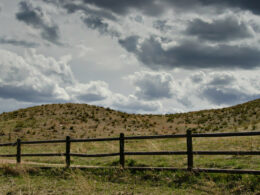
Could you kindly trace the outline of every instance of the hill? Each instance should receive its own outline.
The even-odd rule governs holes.
[[[182,133],[189,128],[196,132],[231,131],[253,131],[260,130],[260,99],[228,108],[207,110],[185,113],[161,115],[151,115],[129,114],[105,108],[83,104],[63,104],[43,105],[1,114],[0,119],[0,142],[14,141],[19,137],[25,140],[63,139],[67,135],[76,138],[118,136],[120,131],[128,135],[145,135]],[[180,172],[134,171],[106,169],[80,170],[55,168],[48,170],[41,170],[31,163],[65,164],[65,156],[37,157],[29,157],[23,156],[21,166],[15,166],[0,164],[0,191],[4,194],[118,194],[243,194],[258,194],[260,190],[260,176],[250,175],[214,174],[204,174]],[[193,142],[194,150],[209,151],[227,151],[260,151],[260,136],[249,137],[232,137],[203,139],[194,137]],[[245,169],[260,170],[259,164],[260,156],[254,155],[213,155],[207,156],[199,155],[194,157],[194,167],[200,168]],[[125,151],[169,151],[173,150],[180,151],[186,150],[186,139],[180,139],[138,140],[129,140],[125,142]],[[126,156],[126,166],[141,166],[170,167],[187,168],[187,160],[186,155],[167,155],[165,156]],[[118,141],[113,142],[102,142],[72,143],[71,153],[95,154],[100,153],[118,153]],[[119,160],[118,156],[102,158],[83,158],[71,156],[71,164],[88,166],[104,166],[109,167],[119,165]],[[22,145],[22,153],[57,153],[65,152],[65,143],[59,144]],[[0,154],[16,154],[16,147],[0,147]],[[30,163],[27,167],[25,162]],[[9,159],[5,158],[3,162]]]
[[[37,106],[6,113],[0,114],[0,141],[14,141],[19,137],[23,139],[32,139],[63,138],[67,135],[76,138],[82,138],[116,136],[122,131],[127,135],[144,135],[167,134],[172,134],[185,132],[188,128],[196,132],[211,132],[216,131],[220,132],[227,131],[239,131],[260,130],[260,99],[227,108],[206,110],[184,113],[160,115],[152,115],[130,114],[113,110],[106,108],[84,104],[74,104],[70,103],[64,104],[54,104]]]

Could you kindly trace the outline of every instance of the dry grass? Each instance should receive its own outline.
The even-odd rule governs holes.
[[[14,142],[18,137],[27,140],[63,139],[68,135],[74,138],[111,137],[117,137],[121,131],[128,135],[147,135],[183,133],[189,128],[195,132],[254,131],[260,130],[260,99],[254,101],[228,108],[202,111],[179,114],[157,115],[148,115],[128,114],[104,108],[82,104],[64,104],[44,105],[1,114],[0,119],[0,142]],[[33,168],[3,166],[0,172],[0,194],[133,194],[178,194],[253,194],[259,192],[259,177],[243,176],[237,178],[224,175],[208,177],[196,177],[180,174],[166,175],[169,173],[140,173],[136,174],[115,172],[111,173],[105,171],[97,173],[65,171],[60,169],[43,172]],[[238,138],[194,138],[194,150],[260,150],[260,137],[240,137]],[[254,156],[196,156],[194,159],[196,167],[251,169],[260,170],[260,157]],[[186,150],[186,139],[166,139],[164,140],[156,140],[128,141],[124,144],[126,151],[145,151]],[[185,156],[138,156],[132,157],[126,156],[126,162],[127,166],[161,166],[186,167],[187,160]],[[102,143],[72,143],[72,152],[79,153],[95,153],[118,152],[119,148],[118,142],[106,142]],[[72,158],[72,164],[85,165],[96,165],[109,166],[118,164],[118,157],[100,158],[76,158]],[[54,152],[65,152],[65,144],[56,144],[42,145],[22,146],[22,153]],[[64,157],[37,157],[31,158],[27,157],[21,160],[45,163],[63,164],[65,161]],[[0,154],[16,153],[15,147],[0,147]],[[228,181],[231,177],[232,181]]]
[[[44,105],[1,114],[0,117],[0,142],[14,141],[19,137],[24,140],[64,138],[67,134],[75,138],[105,137],[118,136],[121,131],[128,135],[144,135],[167,134],[172,134],[185,132],[188,129],[198,132],[227,131],[249,131],[260,130],[260,99],[254,101],[228,108],[213,110],[208,110],[193,112],[176,114],[158,115],[149,115],[129,114],[105,108],[83,104],[62,104]]]
[[[214,174],[196,174],[180,172],[156,172],[152,171],[136,172],[113,170],[98,170],[88,171],[56,169],[46,170],[36,169],[33,171],[28,170],[28,167],[19,168],[21,167],[5,167],[0,169],[0,194],[28,194],[32,195],[45,194],[53,195],[60,194],[112,194],[121,195],[144,194],[214,194],[256,194],[260,192],[260,176],[240,175]]]

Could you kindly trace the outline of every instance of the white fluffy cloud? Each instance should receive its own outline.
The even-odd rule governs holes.
[[[45,103],[67,102],[88,103],[105,106],[128,112],[159,113],[186,111],[220,107],[232,105],[260,97],[259,63],[260,17],[257,6],[259,2],[245,4],[240,2],[231,4],[224,0],[208,3],[202,0],[185,0],[186,3],[166,0],[161,1],[153,0],[138,1],[128,0],[124,1],[64,0],[42,0],[38,1],[24,0],[20,3],[16,1],[2,0],[0,24],[5,27],[0,29],[0,113],[8,102],[16,102],[10,110],[28,105],[35,105]],[[37,52],[32,50],[23,55],[26,48],[36,48]]]
[[[117,109],[119,110],[126,111],[132,113],[156,113],[160,112],[162,108],[162,104],[158,101],[151,101],[147,102],[142,100],[139,100],[136,96],[132,95],[130,95],[127,97],[120,94],[115,94],[112,101],[112,107]]]
[[[33,49],[23,57],[9,51],[4,50],[0,50],[0,66],[1,70],[0,75],[0,97],[5,98],[11,98],[22,101],[29,102],[37,102],[41,103],[52,102],[78,101],[76,100],[87,102],[97,101],[105,99],[109,93],[108,86],[105,82],[93,81],[85,84],[83,83],[79,83],[75,78],[68,63],[70,59],[70,56],[64,56],[58,60],[54,58],[38,54]]]
[[[69,68],[65,61],[57,61],[52,58],[47,58],[44,56],[36,54],[34,51],[24,57],[18,55],[9,51],[4,50],[0,50],[0,97],[5,98],[13,98],[21,101],[36,102],[49,102],[57,100],[69,100],[69,96],[62,86],[72,82],[74,80]]]
[[[11,99],[18,101],[32,103],[70,102],[95,103],[97,104],[109,106],[123,111],[134,112],[155,112],[161,110],[161,104],[158,102],[147,102],[138,100],[136,96],[132,95],[126,96],[111,91],[107,83],[99,80],[86,83],[80,83],[74,76],[69,64],[71,57],[69,56],[64,56],[57,60],[54,58],[35,53],[35,50],[29,50],[24,56],[20,56],[10,51],[4,50],[0,50],[0,98],[8,100]]]
[[[258,87],[254,85],[254,81],[258,77],[253,78],[249,78],[245,76],[239,74],[228,72],[214,72],[208,73],[202,72],[198,72],[191,75],[188,84],[192,85],[192,89],[193,93],[197,95],[200,98],[208,101],[212,104],[217,105],[230,105],[247,101],[260,97],[260,91]]]
[[[127,77],[134,85],[136,88],[135,94],[139,99],[150,100],[160,99],[165,98],[169,98],[173,97],[173,91],[175,83],[172,75],[168,73],[164,72],[153,72],[143,71],[141,72],[135,72],[134,74]]]
[[[242,71],[236,73],[220,71],[213,72],[205,71],[199,71],[189,74],[184,77],[174,78],[173,73],[161,72],[156,72],[140,71],[142,72],[137,72],[127,77],[135,87],[135,92],[134,90],[135,97],[142,101],[148,102],[154,100],[160,101],[165,112],[169,112],[171,109],[176,108],[175,105],[186,110],[197,109],[203,105],[205,108],[214,107],[219,107],[232,105],[258,98],[260,97],[260,90],[256,72],[255,77],[241,76]],[[174,108],[171,108],[167,105],[172,105]],[[174,106],[171,102],[175,102]]]
[[[87,102],[98,101],[103,100],[107,98],[111,95],[111,91],[109,89],[108,84],[103,81],[90,81],[89,83],[85,84],[79,83],[75,86],[70,86],[66,88],[69,93],[70,93],[72,97],[74,97],[80,101]]]

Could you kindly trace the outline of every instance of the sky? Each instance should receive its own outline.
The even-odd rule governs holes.
[[[234,105],[255,99],[260,98],[260,0],[254,0],[147,0],[24,0],[20,1],[0,0],[0,113],[37,105],[57,103],[84,103],[106,107],[130,113],[147,113],[156,114],[185,112],[204,109],[220,108]]]

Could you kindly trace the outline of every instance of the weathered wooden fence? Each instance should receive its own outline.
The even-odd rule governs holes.
[[[228,173],[253,174],[260,175],[260,171],[258,170],[229,169],[218,169],[198,168],[194,168],[193,163],[193,156],[196,155],[260,155],[260,151],[193,151],[193,144],[192,142],[193,138],[204,137],[202,138],[213,137],[221,137],[244,136],[256,136],[260,135],[260,131],[248,132],[243,132],[221,133],[193,133],[189,130],[187,130],[186,134],[165,135],[145,136],[133,136],[125,137],[123,133],[120,134],[120,137],[116,138],[99,138],[77,139],[71,139],[68,135],[65,140],[55,140],[33,141],[22,141],[19,139],[14,143],[6,143],[0,144],[0,147],[9,146],[17,146],[17,154],[0,154],[0,157],[16,157],[17,164],[21,162],[21,157],[34,157],[38,156],[42,157],[47,156],[66,156],[66,167],[70,167],[70,156],[81,157],[98,157],[119,156],[119,160],[121,168],[133,169],[138,170],[147,170],[151,169],[156,170],[184,170],[196,172]],[[165,139],[167,138],[186,138],[187,147],[187,151],[174,151],[140,152],[125,152],[124,148],[125,140],[131,140],[154,139]],[[187,155],[187,168],[160,167],[125,167],[125,155]],[[71,143],[76,142],[99,142],[101,141],[119,141],[119,153],[90,154],[70,153]],[[21,152],[21,145],[38,144],[46,144],[49,143],[66,143],[66,149],[65,153],[43,153],[25,154]]]

